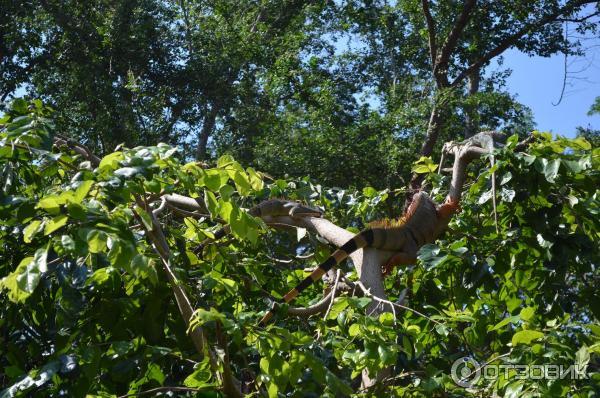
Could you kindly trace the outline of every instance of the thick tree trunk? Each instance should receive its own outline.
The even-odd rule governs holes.
[[[465,118],[465,128],[464,133],[465,139],[470,137],[479,132],[479,119],[478,110],[476,105],[472,103],[468,103],[463,107]],[[480,79],[480,74],[478,70],[471,72],[468,76],[468,97],[472,96],[478,93],[479,89]]]
[[[203,125],[198,135],[198,144],[196,154],[196,160],[205,160],[207,156],[207,146],[208,140],[214,128],[216,122],[216,118],[218,113],[219,107],[215,104],[207,115],[205,116]]]

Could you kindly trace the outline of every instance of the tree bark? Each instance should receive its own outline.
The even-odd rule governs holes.
[[[445,109],[444,105],[440,103],[435,103],[431,111],[425,139],[420,152],[421,156],[430,156],[437,141],[440,132],[443,126],[444,120],[443,114]],[[424,174],[420,174],[414,173],[411,179],[409,188],[410,188],[405,200],[405,210],[411,202],[414,194],[416,192],[420,189],[424,178]]]
[[[198,143],[196,155],[196,160],[205,160],[207,156],[207,146],[208,140],[212,132],[216,122],[216,119],[220,106],[214,103],[209,113],[205,116],[203,125],[198,135]]]
[[[472,103],[466,103],[463,108],[465,117],[465,127],[464,134],[465,138],[469,138],[475,134],[479,131],[479,116],[478,112],[477,105]],[[472,96],[478,93],[479,89],[480,77],[479,69],[470,73],[468,77],[468,95],[467,100]]]

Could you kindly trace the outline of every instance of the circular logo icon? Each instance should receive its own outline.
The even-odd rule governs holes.
[[[468,357],[463,357],[456,360],[453,364],[451,370],[451,375],[454,382],[458,385],[465,388],[471,388],[477,383],[481,376],[481,369],[479,363],[473,359]]]

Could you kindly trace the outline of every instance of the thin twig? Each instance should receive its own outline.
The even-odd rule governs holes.
[[[336,273],[336,277],[335,279],[330,302],[326,312],[324,316],[324,319],[326,319],[330,312],[333,305],[335,299],[339,281],[340,279],[341,273],[340,269],[337,269]]]
[[[420,312],[409,307],[386,300],[372,294],[369,289],[368,289],[359,281],[354,283],[359,286],[365,296],[371,298],[376,301],[390,306],[400,308],[406,310],[424,318],[438,325],[446,326],[440,322],[439,322]]]

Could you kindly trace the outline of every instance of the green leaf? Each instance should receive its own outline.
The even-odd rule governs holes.
[[[368,186],[366,187],[364,187],[362,191],[363,195],[368,198],[372,198],[376,196],[378,192],[375,188]]]
[[[149,213],[139,206],[135,206],[135,210],[136,212],[140,217],[145,227],[148,231],[152,231],[153,229],[153,224],[152,219]]]
[[[387,365],[388,366],[394,364],[396,360],[397,354],[395,351],[389,348],[385,345],[380,345],[378,348],[379,359],[380,359],[383,365]]]
[[[580,162],[579,161],[562,159],[561,161],[562,163],[570,172],[577,173],[581,172],[583,169]]]
[[[68,216],[62,214],[55,217],[51,220],[49,222],[45,223],[44,231],[44,235],[48,235],[59,229],[66,224],[68,220]]]
[[[527,166],[531,166],[529,165],[533,164],[537,157],[533,155],[523,154],[517,157],[520,157],[523,161],[523,163]]]
[[[92,253],[100,253],[105,251],[107,247],[107,238],[108,238],[107,234],[102,231],[95,229],[91,229],[87,234],[86,238],[88,245],[88,250]]]
[[[34,236],[41,231],[42,227],[42,221],[38,220],[33,220],[23,231],[23,238],[25,243],[31,243]]]
[[[600,337],[600,325],[594,324],[590,324],[586,326],[592,331],[592,332],[595,336]]]
[[[359,324],[355,323],[351,325],[348,330],[348,333],[350,337],[354,337],[358,336],[361,332],[361,329]]]
[[[213,386],[213,383],[209,383],[212,376],[209,367],[198,367],[195,371],[185,378],[184,382],[183,382],[185,386],[193,388],[204,388]]]
[[[239,194],[242,196],[247,196],[252,190],[252,186],[249,181],[248,177],[246,173],[242,171],[236,171],[233,176],[234,181]]]
[[[576,139],[571,140],[569,145],[584,150],[591,150],[592,147],[590,142],[585,139],[586,138],[580,137],[574,138]]]
[[[206,206],[210,213],[212,218],[217,218],[217,217],[219,213],[219,206],[216,198],[213,192],[209,191],[210,190],[205,190],[204,201]]]
[[[483,204],[489,200],[491,199],[493,193],[491,189],[482,194],[479,199],[478,202],[479,204]]]
[[[576,353],[575,357],[575,361],[576,363],[579,367],[581,369],[587,365],[589,363],[590,359],[590,353],[587,346],[583,345]]]
[[[519,315],[522,320],[529,321],[535,314],[535,308],[533,307],[526,307],[521,310]]]
[[[514,334],[512,338],[512,346],[516,346],[519,344],[531,345],[531,342],[544,337],[544,334],[541,332],[533,330],[523,330]]]
[[[230,224],[232,221],[232,213],[234,212],[234,208],[231,202],[221,202],[219,205],[219,214],[221,218],[226,222],[224,223]],[[237,216],[233,213],[233,217]]]
[[[116,170],[115,170],[114,174],[121,177],[130,178],[143,173],[143,168],[138,166],[139,167],[123,167]]]
[[[235,192],[235,188],[234,188],[230,185],[224,185],[219,189],[219,193],[222,199],[226,201],[228,201],[230,198]]]
[[[148,278],[149,281],[154,285],[158,283],[158,276],[156,270],[154,261],[147,257],[141,254],[135,254],[132,261],[131,265],[134,275],[144,278]]]
[[[386,312],[379,315],[379,322],[384,325],[390,326],[394,324],[395,318],[393,314],[388,312]]]
[[[553,183],[555,182],[555,178],[557,177],[561,161],[559,160],[561,159],[555,159],[547,163],[544,170],[544,174],[548,182]]]
[[[112,275],[116,270],[112,267],[105,267],[99,269],[95,271],[92,275],[86,282],[86,284],[94,284],[98,286],[102,286],[108,281],[109,281]]]
[[[436,332],[440,335],[445,337],[448,336],[449,332],[448,328],[444,325],[442,324],[436,324],[435,327]]]
[[[81,183],[77,188],[72,197],[71,201],[75,203],[80,204],[87,195],[89,192],[94,183],[94,182],[90,180],[88,180],[81,182]]]
[[[431,173],[436,171],[437,170],[437,166],[432,160],[430,157],[426,157],[422,156],[419,160],[414,163],[412,170],[413,172],[418,174]]]
[[[488,331],[493,331],[501,329],[509,323],[515,324],[520,320],[520,316],[512,316],[505,318],[494,326]]]
[[[44,210],[51,214],[58,214],[60,210],[60,205],[65,203],[65,201],[56,196],[52,195],[53,196],[48,196],[41,199],[38,203],[36,207]]]
[[[499,183],[499,185],[503,185],[507,183],[511,180],[513,176],[511,172],[509,171],[507,171],[502,177]]]
[[[259,191],[263,189],[264,184],[263,180],[260,176],[253,168],[250,167],[246,169],[249,176],[249,180],[253,190],[255,191]]]
[[[76,244],[74,240],[68,235],[62,235],[61,238],[61,244],[65,250],[73,252],[76,248]]]
[[[229,165],[231,165],[237,163],[231,155],[227,154],[223,155],[217,160],[217,167],[220,168],[224,168]]]
[[[213,192],[218,192],[222,186],[226,184],[229,179],[227,172],[223,170],[211,169],[206,171],[206,173],[201,179],[200,183],[204,185]]]
[[[0,280],[0,288],[7,289],[9,299],[14,302],[21,303],[27,299],[39,284],[40,278],[47,270],[47,249],[38,249],[33,257],[27,257],[23,259],[14,271],[4,278]]]
[[[515,190],[504,188],[503,187],[500,193],[500,194],[502,201],[507,202],[512,202],[516,194]]]
[[[132,268],[132,259],[135,253],[135,249],[131,243],[118,239],[114,239],[109,237],[107,241],[107,245],[110,249],[108,253],[108,258],[112,265],[117,268],[121,268],[127,270],[127,271],[135,274]]]
[[[101,170],[113,170],[117,168],[120,161],[124,159],[124,156],[122,152],[118,151],[109,154],[104,157],[101,161],[98,168]]]
[[[525,384],[521,381],[517,381],[510,384],[505,389],[503,397],[506,398],[517,398],[522,397],[521,392]]]

